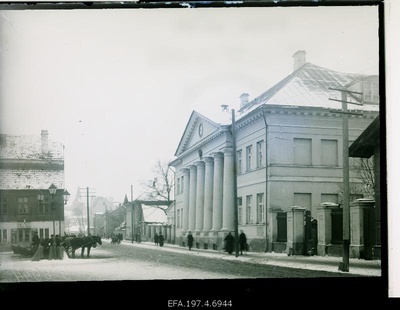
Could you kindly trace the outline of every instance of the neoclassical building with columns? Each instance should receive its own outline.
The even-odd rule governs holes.
[[[286,249],[287,227],[279,219],[294,207],[300,207],[310,211],[312,218],[317,219],[317,206],[324,202],[340,203],[343,179],[342,106],[340,89],[356,90],[359,94],[350,93],[346,101],[363,104],[348,104],[348,110],[355,114],[347,114],[349,127],[349,145],[362,133],[379,113],[379,77],[338,72],[306,62],[305,51],[298,51],[294,56],[294,70],[284,79],[260,95],[251,100],[246,92],[240,96],[235,125],[236,139],[232,141],[232,123],[218,123],[194,110],[191,114],[176,151],[175,158],[170,164],[175,170],[175,205],[170,210],[176,224],[176,242],[182,246],[187,246],[186,237],[189,231],[193,234],[196,248],[222,250],[226,233],[235,231],[235,211],[234,164],[237,172],[237,198],[239,231],[244,230],[251,251],[282,251]],[[351,172],[350,183],[363,183]],[[353,198],[363,197],[363,192],[352,193]],[[236,147],[236,164],[233,157],[234,142]]]

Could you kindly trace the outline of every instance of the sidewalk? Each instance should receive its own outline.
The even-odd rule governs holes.
[[[154,248],[160,250],[177,252],[188,255],[200,255],[206,257],[240,261],[253,263],[270,265],[293,268],[323,271],[341,273],[338,269],[340,261],[342,263],[342,257],[322,256],[301,256],[303,255],[288,256],[284,253],[247,252],[247,254],[239,255],[237,258],[233,252],[230,256],[228,253],[219,251],[198,249],[193,248],[190,252],[186,246],[186,248],[176,245],[165,243],[163,247],[156,246],[153,242],[130,243],[132,242],[124,239],[122,243],[138,247]],[[381,260],[375,260],[369,261],[361,259],[349,259],[349,272],[345,274],[379,277],[382,275],[381,268]],[[103,240],[106,242],[109,240]]]

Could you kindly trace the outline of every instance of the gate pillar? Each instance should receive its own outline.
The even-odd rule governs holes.
[[[288,255],[296,255],[298,254],[303,255],[305,250],[305,232],[304,217],[304,213],[306,210],[304,207],[294,206],[290,209],[292,210],[287,211],[287,247],[286,251]]]
[[[375,202],[371,199],[358,199],[350,204],[350,258],[363,258],[367,260],[373,259],[374,235],[374,208]]]

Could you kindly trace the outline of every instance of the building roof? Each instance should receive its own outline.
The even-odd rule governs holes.
[[[14,135],[0,134],[0,159],[53,159],[64,160],[64,147],[62,143],[55,142],[50,140],[48,142],[49,153],[44,156],[42,153],[42,141],[40,135],[24,135],[18,136]]]
[[[374,149],[380,145],[380,119],[378,115],[374,120],[349,147],[349,157],[366,158],[370,158],[374,153]]]
[[[248,113],[263,104],[272,105],[298,107],[315,107],[335,109],[341,109],[341,103],[339,102],[330,100],[330,98],[339,100],[341,95],[339,91],[330,89],[331,88],[345,88],[345,86],[356,80],[362,79],[367,77],[367,75],[346,73],[339,72],[315,65],[311,63],[305,63],[305,64],[272,87],[248,103],[239,110],[239,117]],[[376,105],[354,106],[354,109],[359,110],[378,111],[380,106]],[[352,109],[351,104],[348,110]]]
[[[140,205],[142,206],[143,216],[144,222],[148,223],[159,224],[166,224],[167,222],[167,216],[165,212],[164,213],[164,209],[167,209],[168,206],[162,205],[156,205],[152,204],[150,205],[143,203]]]
[[[49,188],[52,183],[58,188],[64,189],[64,171],[62,170],[19,169],[1,169],[0,186],[0,190],[10,190],[33,189],[45,189]]]
[[[0,134],[0,167],[1,171],[0,186],[0,190],[44,189],[49,188],[52,183],[58,188],[64,188],[64,146],[60,143],[48,140],[47,135],[47,131],[43,130],[41,135],[34,136],[32,135],[20,135],[22,136]]]

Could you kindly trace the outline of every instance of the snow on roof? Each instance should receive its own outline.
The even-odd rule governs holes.
[[[341,103],[336,101],[328,100],[331,98],[336,99],[340,99],[340,92],[328,88],[343,88],[348,84],[356,80],[362,79],[367,77],[367,75],[358,74],[342,73],[318,66],[310,63],[306,63],[297,70],[282,80],[239,110],[239,116],[241,117],[263,104],[279,105],[297,107],[315,107],[337,109],[341,109]],[[355,110],[379,111],[379,106],[377,105],[355,106]]]
[[[52,183],[58,188],[64,188],[64,170],[52,170],[18,169],[1,169],[0,190],[5,190],[36,189],[45,189],[49,188]]]
[[[142,203],[142,207],[143,213],[144,222],[149,223],[155,223],[166,224],[167,222],[167,216],[163,210],[167,208],[169,206],[147,205]]]
[[[50,140],[48,141],[49,153],[44,157],[42,153],[42,143],[41,136],[26,135],[16,136],[14,135],[0,134],[0,159],[44,159],[42,158],[51,159],[64,159],[64,147],[62,143],[55,142]]]

